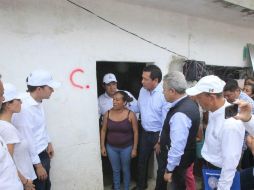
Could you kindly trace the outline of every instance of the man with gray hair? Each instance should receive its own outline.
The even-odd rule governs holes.
[[[196,137],[198,130],[200,121],[200,117],[198,105],[185,94],[185,90],[187,87],[187,83],[184,76],[181,72],[173,71],[164,76],[163,81],[163,92],[166,100],[172,104],[170,109],[165,120],[160,139],[160,151],[158,165],[158,170],[156,184],[156,189],[161,190],[166,190],[167,188],[166,182],[172,182],[172,188],[175,190],[185,190],[186,188],[185,182],[186,172],[187,168],[194,162],[195,158],[196,141]]]

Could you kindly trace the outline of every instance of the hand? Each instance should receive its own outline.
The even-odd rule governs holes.
[[[133,147],[131,154],[131,158],[133,158],[137,156],[137,149],[134,149]]]
[[[254,137],[253,137],[249,135],[246,137],[246,143],[250,150],[251,150],[253,156],[254,154]]]
[[[33,181],[29,179],[25,185],[24,186],[24,190],[35,190],[35,184],[34,186]]]
[[[157,142],[154,147],[154,149],[157,155],[161,152],[160,145],[160,144],[161,143]]]
[[[234,118],[239,120],[243,120],[241,121],[246,122],[250,120],[252,116],[252,108],[251,104],[242,100],[237,100],[233,103],[236,104],[238,104],[239,108],[239,111],[238,116],[237,114]]]
[[[54,155],[54,150],[52,144],[53,143],[48,143],[47,152],[50,158],[51,159]]]
[[[36,172],[38,179],[42,181],[46,180],[48,176],[46,171],[44,167],[43,168],[42,164],[37,164],[35,167]]]
[[[106,149],[107,148],[103,147],[102,146],[101,151],[102,156],[106,157],[107,155]]]
[[[170,183],[171,181],[172,183],[172,173],[166,173],[165,171],[164,178],[165,181]]]

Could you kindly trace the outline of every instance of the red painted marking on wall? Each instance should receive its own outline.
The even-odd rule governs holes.
[[[81,68],[76,68],[78,69],[74,69],[71,73],[69,78],[72,85],[77,88],[84,89],[84,88],[89,89],[90,87],[90,85],[85,85],[83,86],[79,84],[74,80],[74,76],[78,73],[84,73],[84,70]]]

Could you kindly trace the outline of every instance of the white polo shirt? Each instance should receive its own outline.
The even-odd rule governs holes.
[[[21,137],[21,136],[16,128],[10,123],[6,121],[0,120],[0,135],[4,140],[7,145],[10,144],[14,144],[14,146],[13,159],[17,168],[20,172],[25,178],[33,180],[36,179],[36,175],[33,166],[28,147],[28,144],[25,138]]]
[[[40,153],[46,149],[50,140],[48,133],[47,133],[45,116],[44,111],[42,104],[42,103],[37,102],[32,98],[30,94],[28,94],[22,99],[22,103],[21,112],[13,115],[12,120],[13,125],[16,127],[23,137],[25,137],[28,142],[30,150],[32,160],[33,164],[37,164],[40,163],[40,159],[38,155]]]
[[[11,157],[8,151],[8,149],[4,141],[0,135],[0,189],[3,190],[23,190],[23,186],[18,176],[17,171],[17,170]]]
[[[205,134],[205,141],[203,147],[201,151],[202,156],[205,160],[218,167],[221,168],[221,173],[218,184],[218,190],[230,190],[236,170],[238,164],[241,156],[243,142],[244,138],[245,130],[242,122],[233,118],[226,119],[224,118],[225,114],[225,108],[229,103],[225,101],[225,105],[213,112],[209,112],[209,116],[208,125]]]

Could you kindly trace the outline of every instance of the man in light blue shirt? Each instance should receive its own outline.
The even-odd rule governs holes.
[[[159,137],[163,124],[165,118],[168,110],[170,106],[170,104],[166,102],[165,98],[164,98],[162,86],[160,84],[162,77],[162,73],[159,67],[154,65],[150,65],[145,67],[142,74],[142,84],[143,86],[140,91],[138,101],[138,106],[141,116],[141,121],[142,127],[141,134],[139,155],[138,162],[138,174],[137,189],[142,190],[146,188],[147,182],[147,174],[149,158],[158,145]]]
[[[177,71],[173,71],[164,76],[163,81],[163,89],[164,95],[167,101],[173,103],[168,113],[161,133],[160,142],[160,149],[158,169],[156,184],[156,190],[167,190],[166,182],[172,182],[172,186],[174,190],[185,190],[186,188],[185,182],[186,172],[187,168],[191,166],[194,162],[196,153],[196,137],[199,126],[200,118],[199,110],[198,105],[185,94],[185,90],[187,87],[187,83],[183,74]],[[163,179],[164,176],[165,182]]]

